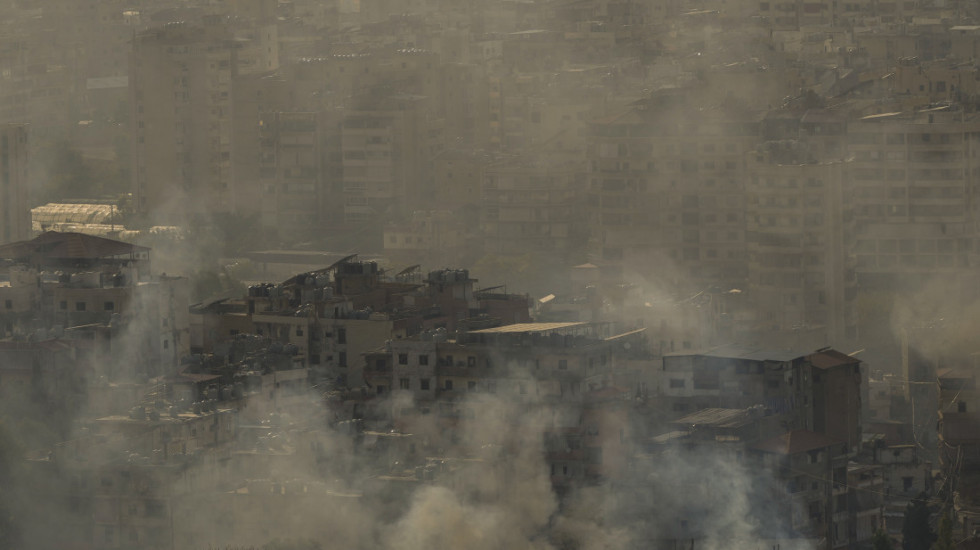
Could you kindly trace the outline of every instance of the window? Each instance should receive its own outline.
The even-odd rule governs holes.
[[[424,378],[420,380],[420,389],[426,391],[430,390],[430,381],[428,378]]]
[[[467,359],[467,366],[470,367],[475,367],[476,365],[476,357],[472,356],[468,356]]]
[[[303,328],[301,326],[297,326],[296,329],[296,336],[303,336],[304,334]]]
[[[558,363],[558,368],[563,370],[568,368],[567,367],[567,360],[563,359],[560,359]]]
[[[684,379],[680,379],[672,378],[669,383],[670,384],[670,388],[684,388],[685,386],[685,381]]]
[[[153,500],[146,500],[145,503],[145,515],[148,517],[161,517],[165,515],[165,507],[163,501]]]
[[[408,354],[406,353],[400,353],[398,356],[398,360],[400,365],[407,365],[408,363]]]
[[[85,311],[86,309],[86,303],[84,302],[76,302],[76,311]]]
[[[381,385],[378,385],[376,389],[377,394],[379,395],[383,395],[385,392],[385,386]]]
[[[476,391],[477,388],[476,381],[467,381],[467,387],[468,391]]]
[[[59,306],[60,309],[63,310],[67,310],[67,301],[60,301]]]
[[[409,390],[410,388],[410,382],[409,378],[400,378],[399,381],[399,385],[400,389],[405,390]]]
[[[453,388],[453,381],[451,380],[445,380],[444,385],[444,390],[451,391]]]
[[[5,300],[5,308],[8,309],[12,309],[13,306],[12,301],[12,300],[7,299],[9,300]]]
[[[344,328],[338,328],[337,333],[337,343],[340,344],[346,344],[346,329]]]
[[[347,365],[347,353],[345,352],[339,352],[339,356],[338,365],[341,367],[346,367]]]
[[[430,356],[422,354],[424,355],[419,355],[418,361],[419,365],[425,366],[429,364],[429,357]]]

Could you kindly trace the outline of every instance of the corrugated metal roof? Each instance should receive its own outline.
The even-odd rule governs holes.
[[[700,353],[674,354],[677,355],[700,355],[710,357],[743,359],[759,361],[777,361],[782,362],[791,361],[807,355],[797,351],[782,349],[769,349],[755,348],[734,344],[729,344],[710,349]]]
[[[722,428],[735,428],[743,426],[751,422],[754,416],[749,409],[706,408],[681,418],[671,423],[677,425],[687,425],[708,426]]]
[[[822,369],[827,369],[845,365],[857,364],[861,362],[860,360],[842,353],[833,349],[829,349],[812,354],[805,358],[815,367]]]
[[[764,441],[753,448],[765,452],[790,455],[832,446],[843,442],[819,433],[806,430],[794,430]]]
[[[581,322],[559,322],[555,323],[520,323],[485,329],[474,331],[470,334],[516,333],[535,333],[548,332],[568,328],[585,326],[589,323]]]
[[[97,259],[149,251],[149,248],[111,239],[77,233],[46,232],[32,240],[15,242],[0,247],[0,258],[13,258],[17,259],[38,256],[48,259]]]
[[[59,223],[92,224],[110,224],[115,210],[113,206],[108,204],[50,203],[31,209],[32,221],[43,226]]]

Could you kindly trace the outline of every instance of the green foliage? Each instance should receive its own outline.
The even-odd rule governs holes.
[[[894,542],[882,528],[875,531],[872,540],[872,550],[894,550]]]
[[[903,536],[903,550],[929,550],[936,537],[929,522],[931,511],[927,504],[928,495],[923,492],[913,499],[906,508],[902,530]]]

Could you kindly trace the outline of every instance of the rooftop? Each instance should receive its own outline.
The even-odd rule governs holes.
[[[135,260],[134,254],[149,252],[149,248],[115,240],[79,233],[64,233],[49,231],[31,240],[15,242],[0,247],[0,258],[48,260],[72,260],[99,259],[128,256]]]
[[[558,323],[521,323],[479,330],[470,332],[473,334],[497,334],[506,333],[510,334],[519,333],[546,333],[570,328],[587,326],[589,323],[581,322],[562,322]]]
[[[737,344],[728,344],[709,349],[704,351],[684,352],[671,353],[667,356],[686,356],[699,355],[708,357],[742,359],[757,361],[767,361],[788,362],[806,356],[806,353],[790,350],[756,348]]]
[[[770,453],[790,455],[832,446],[843,442],[822,434],[806,430],[794,430],[764,441],[758,444],[754,448],[761,451]]]
[[[685,425],[703,427],[726,428],[736,428],[744,426],[750,423],[755,418],[752,409],[736,409],[714,408],[706,408],[681,418],[672,422],[672,424],[679,425]]]
[[[828,369],[840,366],[858,364],[862,361],[853,357],[832,349],[826,349],[805,357],[814,367],[822,369]]]

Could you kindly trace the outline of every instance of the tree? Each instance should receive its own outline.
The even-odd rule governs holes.
[[[929,550],[936,537],[929,522],[931,512],[927,504],[928,495],[923,492],[913,499],[906,508],[902,530],[903,536],[903,550]]]
[[[936,542],[932,545],[931,550],[954,550],[955,546],[952,540],[952,521],[949,510],[947,508],[943,513],[938,526],[938,536]]]
[[[872,550],[894,550],[894,542],[883,529],[879,528],[874,534],[872,540]]]

